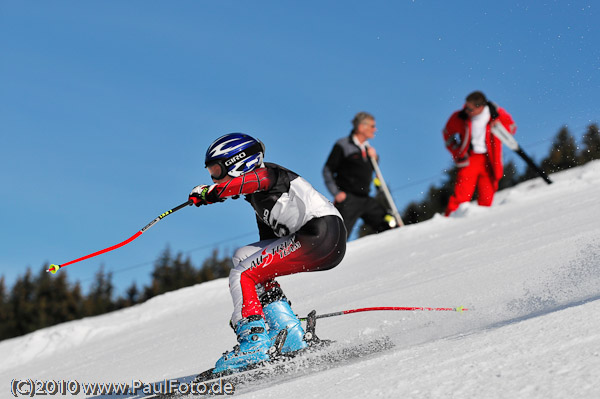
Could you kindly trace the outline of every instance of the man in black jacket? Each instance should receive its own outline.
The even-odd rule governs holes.
[[[369,145],[368,140],[374,138],[376,129],[375,117],[367,112],[358,112],[352,121],[353,128],[349,136],[342,138],[336,142],[323,169],[323,174],[327,188],[334,197],[334,204],[342,215],[349,237],[356,222],[359,217],[377,233],[395,227],[395,220],[377,200],[369,195],[374,170],[369,158],[378,159],[375,149]]]

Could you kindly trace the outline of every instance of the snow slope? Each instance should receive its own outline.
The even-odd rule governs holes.
[[[600,398],[600,161],[550,176],[556,183],[547,186],[540,178],[499,193],[491,209],[465,203],[451,218],[436,217],[429,221],[351,242],[345,260],[332,271],[283,277],[280,281],[296,312],[304,316],[314,308],[320,313],[370,306],[468,307],[468,312],[368,312],[318,320],[317,335],[350,344],[388,335],[396,346],[390,350],[334,366],[325,371],[304,374],[237,391],[235,396],[263,398],[358,397],[463,398]],[[132,308],[97,317],[66,323],[0,343],[0,397],[9,397],[12,379],[75,380],[82,382],[150,382],[191,375],[212,366],[221,353],[235,344],[234,335],[228,326],[231,305],[225,278],[169,293]]]

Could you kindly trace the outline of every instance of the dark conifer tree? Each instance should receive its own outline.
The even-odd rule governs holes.
[[[232,266],[231,256],[227,256],[219,257],[219,253],[218,249],[213,249],[210,257],[204,260],[204,261],[200,268],[199,275],[199,281],[208,281],[220,278],[227,277]]]
[[[109,312],[115,309],[115,304],[112,297],[113,295],[114,287],[112,283],[112,273],[105,273],[103,264],[97,272],[89,293],[84,300],[84,312],[86,316],[90,316],[97,315]]]
[[[599,128],[597,124],[590,124],[588,128],[582,139],[582,147],[579,156],[579,164],[584,164],[593,160],[600,159],[600,137]]]
[[[415,201],[411,201],[405,208],[402,215],[402,218],[406,226],[407,225],[417,223],[420,221],[420,208],[419,210],[420,203]]]
[[[138,289],[137,285],[134,281],[126,291],[126,300],[127,306],[131,306],[137,304],[139,299],[140,293]]]
[[[52,275],[46,272],[48,265],[45,265],[40,271],[35,281],[35,296],[34,300],[36,305],[37,319],[37,328],[41,328],[76,319],[82,316],[82,309],[81,298],[77,296],[77,292],[71,289],[68,282],[68,273],[64,271],[56,275]]]
[[[504,174],[502,178],[499,182],[499,186],[498,190],[503,190],[503,189],[515,186],[519,181],[519,176],[518,171],[514,162],[511,160],[504,165]]]
[[[577,165],[577,143],[565,125],[557,134],[555,138],[548,157],[543,160],[541,164],[541,169],[548,174],[568,169]]]
[[[200,282],[199,274],[192,264],[191,260],[188,256],[184,261],[182,253],[178,253],[176,257],[173,261],[173,273],[175,278],[174,285],[171,289],[172,290],[196,284]]]
[[[154,265],[150,286],[145,287],[143,297],[143,301],[147,300],[157,295],[159,295],[165,292],[165,287],[173,286],[174,278],[171,265],[173,261],[172,259],[170,247],[168,245],[163,252],[159,256]]]
[[[0,341],[11,336],[8,328],[9,324],[12,320],[12,316],[9,307],[7,294],[6,289],[4,275],[0,279]]]
[[[25,274],[17,278],[11,290],[8,301],[9,310],[12,317],[7,326],[9,336],[19,336],[35,330],[38,326],[35,299],[35,285],[32,276],[31,269],[27,268]]]

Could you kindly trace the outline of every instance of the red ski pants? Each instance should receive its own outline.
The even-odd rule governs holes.
[[[243,318],[253,315],[264,315],[257,291],[258,287],[266,291],[277,283],[274,279],[278,276],[283,276],[303,272],[319,271],[331,269],[341,262],[346,250],[346,231],[342,219],[337,216],[326,216],[310,220],[296,233],[277,239],[264,240],[238,249],[233,257],[234,267],[229,274],[229,285],[234,307],[232,322],[234,326]]]
[[[491,206],[494,195],[498,188],[498,182],[494,177],[492,167],[487,154],[471,154],[469,158],[469,165],[459,169],[453,195],[450,198],[444,215],[448,216],[458,208],[460,204],[471,200],[476,188],[478,193],[477,201],[480,206]]]

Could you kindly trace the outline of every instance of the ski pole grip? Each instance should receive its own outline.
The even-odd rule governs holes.
[[[201,202],[200,198],[192,196],[189,196],[189,205],[194,205],[199,206],[201,205],[200,201]]]

